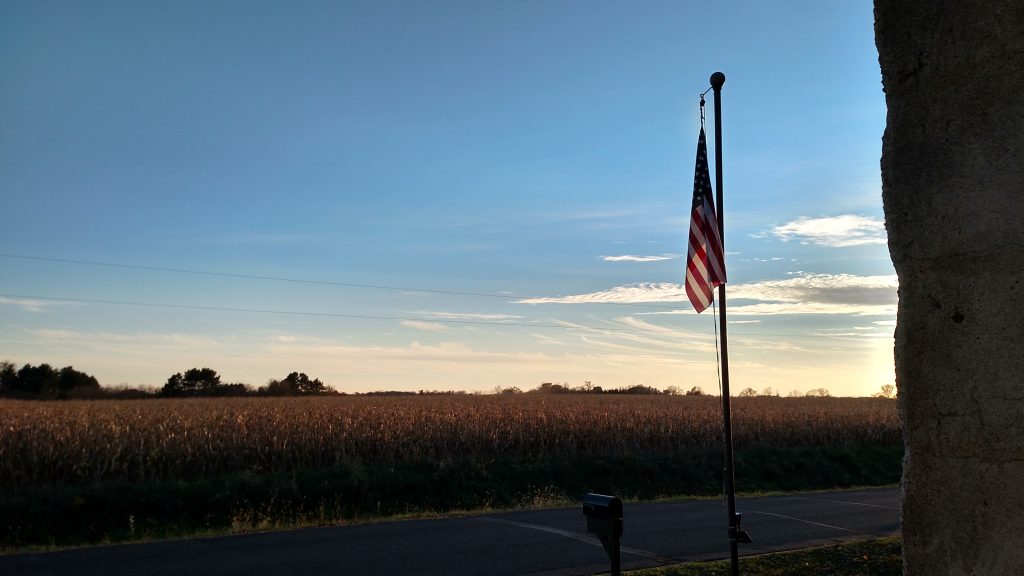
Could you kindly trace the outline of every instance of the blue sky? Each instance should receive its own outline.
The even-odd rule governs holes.
[[[893,380],[892,349],[897,284],[885,245],[878,162],[885,115],[869,2],[263,2],[8,2],[0,4],[0,360],[75,366],[109,385],[162,385],[169,375],[195,366],[216,368],[225,380],[256,385],[301,370],[342,390],[531,388],[543,382],[717,389],[713,316],[693,314],[681,287],[701,94],[712,71],[723,70],[723,154],[732,387],[789,391],[828,387],[836,395],[867,395]]]

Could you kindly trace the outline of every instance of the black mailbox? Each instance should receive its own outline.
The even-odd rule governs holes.
[[[618,497],[589,493],[584,496],[583,503],[583,510],[587,520],[587,531],[598,536],[611,561],[611,576],[617,576],[621,573],[620,566],[620,541],[623,531],[623,507],[621,501]]]
[[[583,508],[587,521],[587,531],[597,535],[612,538],[621,537],[623,528],[623,509],[621,501],[618,497],[589,493],[583,498]]]

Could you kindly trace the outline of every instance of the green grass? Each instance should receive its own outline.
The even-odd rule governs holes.
[[[901,542],[898,536],[792,551],[740,558],[740,575],[747,576],[902,576]],[[628,576],[729,576],[729,561],[715,561],[684,564],[627,572]]]

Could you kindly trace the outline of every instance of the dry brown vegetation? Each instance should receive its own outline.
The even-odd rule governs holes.
[[[54,403],[0,400],[0,487],[54,484],[80,484],[113,480],[144,481],[200,478],[215,474],[280,471],[414,460],[446,461],[463,458],[484,461],[497,457],[556,457],[561,454],[671,452],[683,449],[720,446],[721,399],[709,397],[559,395],[543,396],[512,396],[347,397],[148,400],[115,402],[73,401]],[[737,448],[756,445],[795,446],[893,445],[901,441],[895,401],[881,398],[738,398],[733,401],[734,436]]]

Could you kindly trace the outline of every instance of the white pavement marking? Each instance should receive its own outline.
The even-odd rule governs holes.
[[[562,536],[588,544],[603,548],[602,544],[598,538],[548,526],[521,522],[499,518],[491,517],[479,517],[480,520],[509,525],[518,527],[546,532]],[[674,562],[674,560],[664,557],[652,552],[628,547],[620,546],[621,552],[654,559],[662,563]]]
[[[851,501],[839,500],[824,498],[800,497],[793,496],[794,499],[812,500],[816,500],[836,503],[869,507],[891,510],[899,510],[900,508],[891,506],[887,506],[874,504]]]
[[[850,529],[827,524],[815,522],[789,516],[773,513],[756,511],[744,510],[744,513],[748,513],[765,515],[777,517],[809,524],[854,533],[858,531]]]

